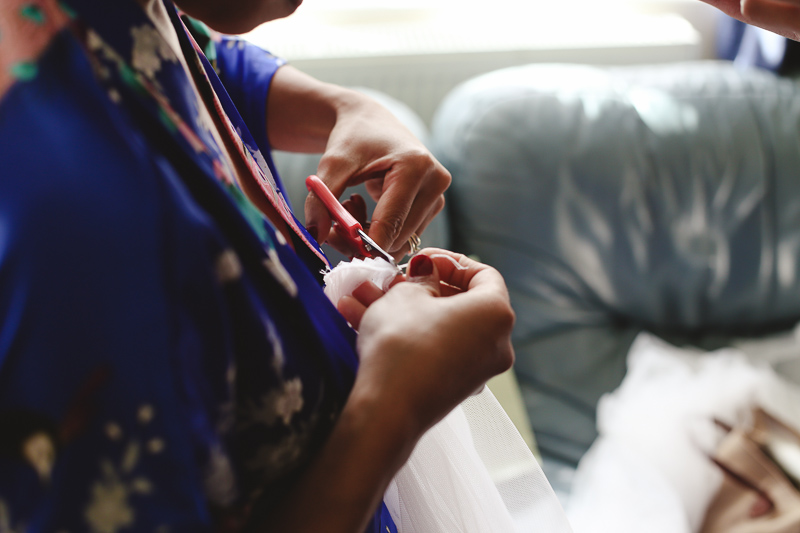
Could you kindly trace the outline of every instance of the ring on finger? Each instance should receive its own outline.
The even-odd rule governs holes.
[[[409,250],[408,255],[414,255],[421,250],[421,239],[416,233],[412,233],[407,242],[409,246]]]

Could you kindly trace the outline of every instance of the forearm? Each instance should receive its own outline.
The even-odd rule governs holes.
[[[280,68],[273,77],[267,100],[267,131],[271,146],[276,149],[296,152],[321,153],[325,150],[329,136],[341,112],[357,107],[374,104],[369,98],[352,90],[319,81],[287,65]]]
[[[407,460],[421,435],[491,377],[508,369],[513,363],[513,350],[510,340],[514,317],[502,277],[494,270],[461,255],[428,248],[428,253],[436,252],[438,264],[421,252],[409,265],[408,282],[397,284],[382,297],[369,290],[355,290],[351,299],[364,306],[354,323],[360,323],[358,345],[360,366],[352,392],[326,444],[270,520],[276,532],[315,531],[361,533],[393,477]],[[442,281],[461,290],[453,296],[441,297],[439,288]]]
[[[413,421],[403,413],[399,413],[378,396],[386,397],[378,392],[374,395],[362,393],[357,384],[324,447],[278,508],[276,514],[270,517],[268,531],[293,532],[315,531],[361,533],[379,504],[390,481],[409,457],[420,432]]]

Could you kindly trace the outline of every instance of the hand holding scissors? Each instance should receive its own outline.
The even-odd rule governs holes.
[[[334,228],[351,246],[361,257],[379,257],[397,267],[393,257],[385,251],[372,240],[363,229],[362,225],[346,210],[321,179],[315,175],[311,175],[306,180],[306,186],[309,191],[314,193],[323,203],[335,222]]]

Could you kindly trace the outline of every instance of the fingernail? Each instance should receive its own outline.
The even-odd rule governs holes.
[[[430,276],[433,272],[434,265],[432,260],[426,255],[419,254],[411,258],[408,268],[408,277],[421,277]]]
[[[306,228],[307,231],[316,242],[318,239],[318,230],[316,225],[311,225]]]

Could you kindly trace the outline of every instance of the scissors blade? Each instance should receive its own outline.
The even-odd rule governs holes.
[[[358,233],[367,249],[373,257],[379,257],[385,260],[395,267],[399,269],[393,257],[379,246],[361,229],[359,229]]]
[[[312,175],[306,179],[306,185],[309,191],[314,192],[323,203],[337,223],[337,230],[367,257],[381,257],[400,271],[393,257],[377,245],[364,231],[360,223],[347,211],[319,177]]]

